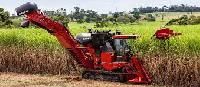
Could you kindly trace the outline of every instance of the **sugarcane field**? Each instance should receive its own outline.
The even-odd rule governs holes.
[[[94,0],[56,0],[58,1],[50,0],[1,0],[0,3],[0,87],[200,87],[200,13],[200,4],[198,0],[189,1],[187,0],[178,1],[167,0],[163,1],[157,0]]]

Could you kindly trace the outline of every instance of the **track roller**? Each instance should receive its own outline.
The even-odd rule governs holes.
[[[126,81],[124,75],[116,74],[106,73],[108,74],[96,72],[90,71],[84,71],[82,74],[82,78],[87,79],[95,80],[100,81],[104,81],[119,82],[126,82],[127,80]]]

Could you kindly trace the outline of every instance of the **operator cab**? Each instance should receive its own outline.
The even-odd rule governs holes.
[[[113,39],[113,45],[112,47],[110,42],[105,42],[105,45],[100,47],[100,50],[103,52],[109,52],[114,53],[118,56],[122,56],[129,51],[130,51],[129,48],[129,47],[126,40],[124,39]]]
[[[121,35],[121,32],[117,31],[119,32],[113,33],[109,31],[111,30],[107,31],[97,31],[99,30],[92,31],[90,29],[88,33],[80,33],[80,34],[76,36],[76,40],[81,44],[86,46],[90,45],[95,51],[97,57],[100,57],[104,59],[100,59],[108,62],[107,58],[108,59],[111,59],[108,61],[112,62],[117,61],[127,61],[131,58],[132,54],[131,53],[131,49],[128,44],[127,41],[129,39],[135,39],[139,36],[135,35]]]
[[[127,40],[131,39],[135,39],[138,38],[138,35],[116,35],[111,38],[113,38],[114,46],[115,51],[116,61],[127,61],[131,58],[132,54],[131,53],[131,49],[129,45],[128,44]]]
[[[114,42],[115,52],[117,56],[122,56],[129,52],[130,50],[130,48],[127,43],[126,39],[114,39]]]

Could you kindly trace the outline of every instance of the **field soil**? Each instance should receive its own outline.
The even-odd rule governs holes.
[[[140,85],[128,84],[115,82],[99,81],[87,80],[80,78],[82,77],[77,76],[59,75],[42,75],[37,74],[33,75],[34,74],[27,74],[9,73],[0,73],[0,87],[151,87],[148,85]]]

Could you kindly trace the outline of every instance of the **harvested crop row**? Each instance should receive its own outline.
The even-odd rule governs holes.
[[[67,52],[63,50],[63,51],[56,50],[52,51],[43,49],[35,49],[20,47],[13,46],[9,47],[1,46],[0,49],[0,71],[3,72],[10,72],[25,73],[29,73],[38,74],[36,73],[45,74],[68,74],[73,73],[69,71],[75,71],[76,70],[76,66],[74,66],[74,62],[67,53]]]

